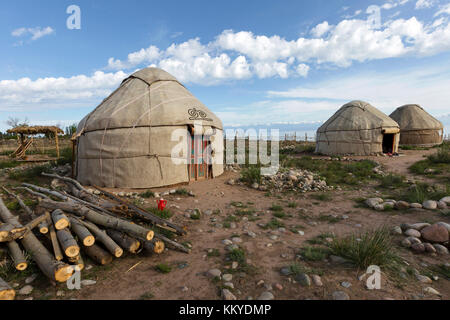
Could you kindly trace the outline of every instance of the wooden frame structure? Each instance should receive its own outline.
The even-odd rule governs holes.
[[[26,151],[29,149],[33,142],[33,137],[27,137],[40,134],[53,134],[54,136],[56,146],[57,158],[61,157],[60,156],[58,134],[64,134],[64,131],[58,127],[54,126],[20,126],[15,128],[7,130],[8,133],[13,134],[17,134],[19,146],[18,147],[11,156],[18,159],[25,160],[27,159],[26,155]]]

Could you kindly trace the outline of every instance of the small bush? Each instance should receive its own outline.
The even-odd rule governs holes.
[[[352,235],[346,238],[334,239],[330,246],[332,253],[347,259],[355,264],[359,268],[365,269],[371,265],[376,265],[381,267],[390,268],[399,262],[400,258],[394,248],[391,234],[388,227],[383,227],[381,228],[367,232],[361,235]]]
[[[164,263],[163,263],[156,265],[155,269],[159,272],[162,273],[166,274],[171,272],[172,269],[173,268],[168,265]]]
[[[274,212],[273,215],[274,217],[282,219],[286,217],[287,216],[286,213],[282,212]]]
[[[180,195],[185,196],[189,195],[189,191],[183,188],[179,189],[177,189],[175,193],[176,195]]]
[[[307,240],[306,242],[307,242],[314,245],[329,245],[329,243],[324,239],[329,238],[334,239],[335,237],[336,236],[332,233],[323,233],[312,239]]]
[[[264,229],[277,229],[281,227],[285,227],[284,223],[279,220],[275,218],[272,218],[271,221],[264,226]]]
[[[150,292],[146,292],[140,296],[140,300],[148,300],[153,298],[155,296]]]
[[[10,201],[12,202],[8,202],[6,205],[7,208],[12,211],[19,210],[20,207],[18,202],[16,201]]]
[[[312,198],[321,201],[328,201],[332,200],[332,196],[328,193],[316,193],[311,195]]]
[[[340,221],[340,218],[330,215],[320,215],[318,219],[320,221],[322,221],[330,223],[336,223]]]
[[[254,183],[256,183],[260,184],[261,182],[261,170],[259,166],[251,165],[241,170],[241,180],[246,183],[250,185]]]
[[[143,198],[151,198],[155,197],[155,196],[154,192],[153,192],[149,190],[145,192],[140,194],[139,196]]]
[[[381,178],[380,185],[381,187],[386,188],[396,188],[403,187],[405,184],[405,177],[400,175],[390,174],[387,175]]]
[[[308,246],[303,248],[300,251],[301,256],[306,260],[309,261],[322,261],[328,257],[331,251],[327,248],[315,247]]]
[[[33,167],[23,170],[19,170],[12,172],[9,173],[9,177],[10,179],[22,182],[35,182],[35,180],[39,177],[40,177],[42,172],[49,172],[51,167],[49,164],[44,164],[46,165],[42,165]]]
[[[11,168],[12,168],[16,167],[20,165],[20,162],[14,161],[1,161],[0,164],[0,169]]]
[[[201,214],[200,210],[196,209],[195,208],[194,213],[193,212],[190,216],[191,219],[196,220],[200,220],[201,216]]]
[[[413,186],[401,195],[401,199],[411,203],[422,203],[426,200],[435,200],[437,201],[444,197],[450,193],[450,185],[446,185],[445,190],[437,190],[429,185],[425,183],[418,183]]]
[[[297,208],[298,204],[299,203],[293,202],[289,202],[288,205],[289,208]]]
[[[281,212],[283,211],[283,207],[280,205],[276,204],[272,204],[272,206],[270,208],[271,211],[277,212]]]
[[[220,256],[220,251],[218,249],[214,248],[215,249],[211,249],[213,250],[209,252],[207,254],[208,257],[216,257]]]
[[[150,208],[146,210],[153,214],[163,219],[168,219],[172,217],[173,215],[173,214],[169,209],[165,209],[162,211],[157,208]]]
[[[431,163],[438,164],[450,164],[450,148],[445,148],[443,147],[439,149],[437,153],[429,156],[428,158]]]

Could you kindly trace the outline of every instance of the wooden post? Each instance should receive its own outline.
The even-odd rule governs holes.
[[[75,179],[75,164],[76,154],[75,156],[76,146],[77,140],[75,139],[70,141],[72,141],[72,155],[71,172],[71,178]]]
[[[58,132],[56,131],[54,132],[55,136],[55,141],[56,147],[57,157],[59,160],[60,156],[59,144],[58,137]]]

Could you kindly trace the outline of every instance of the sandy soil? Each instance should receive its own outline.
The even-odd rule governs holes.
[[[352,299],[412,299],[420,295],[426,286],[413,279],[401,289],[386,277],[382,276],[382,289],[371,291],[365,289],[365,283],[357,278],[363,271],[324,262],[311,263],[305,262],[308,266],[323,270],[322,287],[305,288],[296,283],[291,283],[287,277],[280,274],[280,268],[295,263],[297,250],[308,243],[304,241],[326,232],[332,232],[339,236],[384,225],[392,226],[407,223],[445,221],[449,223],[450,219],[433,212],[420,211],[406,214],[397,211],[381,212],[355,207],[355,198],[373,195],[373,190],[369,188],[354,190],[333,191],[331,201],[318,201],[311,198],[309,194],[284,194],[279,198],[241,186],[231,186],[225,183],[231,178],[238,178],[238,173],[227,172],[217,179],[198,182],[184,187],[195,192],[196,197],[167,196],[168,205],[175,214],[172,220],[188,227],[188,235],[178,238],[179,242],[189,241],[193,247],[191,255],[170,250],[159,256],[153,255],[126,256],[103,268],[97,267],[82,273],[82,279],[97,279],[97,284],[78,291],[65,291],[65,297],[56,298],[56,291],[64,289],[64,285],[44,289],[49,293],[48,298],[63,299],[137,299],[147,297],[155,299],[220,299],[220,291],[217,285],[203,274],[210,269],[218,268],[225,272],[225,247],[222,243],[222,239],[230,239],[232,235],[239,235],[244,242],[240,245],[247,250],[249,262],[257,267],[257,275],[234,274],[233,283],[235,287],[234,293],[238,299],[257,298],[265,289],[263,285],[256,285],[261,280],[273,286],[273,293],[276,299],[329,299],[334,290],[346,291]],[[405,151],[401,157],[377,157],[373,159],[384,165],[386,170],[409,176],[407,167],[433,151]],[[255,209],[261,220],[237,222],[236,229],[216,228],[215,224],[224,220],[227,215],[237,210],[229,204],[233,201],[239,201]],[[269,209],[273,203],[282,204],[292,217],[284,219],[287,231],[279,234],[279,239],[274,241],[269,238],[271,231],[262,229],[257,225],[271,220],[272,214]],[[424,268],[421,264],[433,265],[448,262],[448,257],[423,255],[417,255],[399,247],[400,254],[419,270]],[[199,221],[185,218],[185,210],[195,208],[206,210],[220,209],[221,213],[202,217]],[[450,282],[442,278],[430,285],[442,294],[442,299],[450,299]],[[348,219],[332,223],[317,219],[322,215],[348,215]],[[169,274],[161,274],[154,269],[158,263],[166,263],[174,268]],[[299,226],[305,232],[304,236],[289,231],[289,226]],[[207,251],[214,248],[221,252],[220,257],[207,257]],[[298,208],[287,208],[287,202],[297,201]],[[339,284],[346,280],[353,285],[347,289]],[[248,229],[258,235],[254,239],[246,235]],[[298,212],[305,211],[308,218],[300,218]],[[435,299],[437,296],[425,295],[423,299]],[[156,204],[154,199],[149,199],[148,206]],[[281,284],[282,290],[276,289],[274,284]],[[170,189],[162,188],[153,191],[165,191]],[[395,241],[400,242],[403,237],[398,237]],[[211,218],[215,218],[218,222],[211,222]]]

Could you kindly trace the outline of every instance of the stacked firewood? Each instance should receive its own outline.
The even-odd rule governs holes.
[[[11,213],[0,198],[0,243],[6,245],[16,269],[21,271],[26,269],[28,265],[20,245],[29,253],[43,274],[53,282],[66,282],[72,275],[77,267],[81,271],[84,267],[84,256],[101,265],[105,265],[122,256],[124,251],[134,254],[144,251],[160,254],[167,248],[189,253],[190,249],[164,236],[160,232],[182,235],[186,233],[185,229],[175,224],[125,201],[97,187],[104,197],[98,196],[89,192],[76,180],[54,174],[42,174],[59,180],[62,187],[50,189],[30,184],[23,183],[20,188],[38,200],[38,204],[34,210],[28,207],[19,195],[3,187],[6,194],[16,199],[19,205],[30,218],[30,222],[24,225],[20,223],[18,218]],[[15,298],[15,291],[0,277],[0,300]],[[136,220],[142,221],[152,228],[138,224]]]

